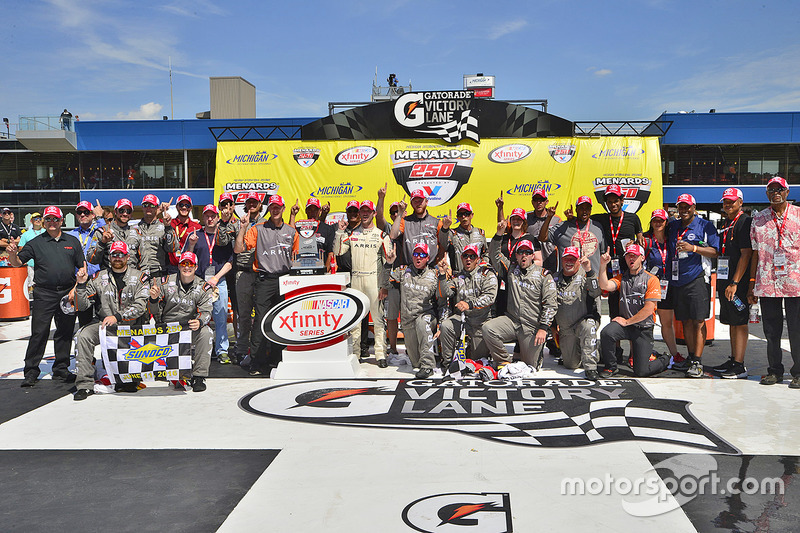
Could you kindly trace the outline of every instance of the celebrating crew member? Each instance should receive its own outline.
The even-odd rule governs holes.
[[[115,241],[109,249],[110,270],[100,270],[91,280],[84,269],[77,274],[76,307],[79,312],[92,311],[94,315],[93,322],[81,328],[76,335],[77,366],[76,392],[73,399],[77,401],[83,400],[93,393],[94,377],[94,349],[100,342],[100,328],[119,324],[130,325],[139,325],[145,323],[148,295],[149,288],[145,281],[147,277],[137,270],[128,267],[128,247],[123,241]],[[118,389],[127,392],[138,392],[137,383],[118,383]]]
[[[752,252],[750,234],[752,219],[742,211],[743,198],[742,191],[736,188],[729,188],[724,191],[721,202],[726,222],[721,231],[720,255],[717,260],[717,291],[720,303],[720,322],[729,326],[730,332],[731,356],[725,363],[712,369],[723,377],[729,379],[746,378],[748,374],[744,364],[744,360],[749,334],[749,306],[747,302],[748,281],[750,277],[750,263]]]
[[[480,266],[483,245],[472,243],[463,248],[459,262],[464,266],[457,274],[448,279],[439,280],[439,299],[455,298],[454,314],[441,322],[440,329],[440,340],[442,348],[442,359],[446,369],[451,361],[456,347],[456,341],[462,336],[462,328],[465,328],[470,341],[467,347],[467,357],[475,360],[488,356],[489,351],[484,341],[481,327],[489,318],[492,305],[496,299],[498,286],[496,273],[488,266]]]
[[[512,263],[516,260],[514,252],[516,245],[520,240],[527,239],[527,225],[525,211],[521,208],[514,208],[504,226],[504,232],[500,237],[499,248],[502,258]],[[508,292],[508,288],[501,276],[496,303],[496,311],[498,316],[504,314],[507,308]],[[490,257],[491,263],[496,272],[500,273],[504,272],[504,265],[490,253]],[[541,252],[534,247],[533,259],[535,263],[541,264]]]
[[[83,253],[88,257],[88,252],[97,232],[103,233],[99,229],[106,225],[105,221],[102,216],[104,211],[98,199],[96,207],[90,201],[82,201],[77,204],[76,209],[76,213],[78,221],[78,226],[68,233],[74,236],[80,241]],[[94,318],[94,312],[90,309],[77,312],[77,316],[79,327],[87,326]],[[87,274],[91,279],[100,269],[100,265],[87,263]]]
[[[387,354],[398,354],[397,346],[398,328],[398,322],[400,310],[400,291],[398,282],[391,281],[385,286],[386,296],[383,298],[386,322],[386,329],[388,341]],[[376,206],[376,219],[378,227],[383,228],[387,235],[391,234],[392,225],[399,215],[399,202],[390,203],[389,211],[391,223],[387,221],[383,215],[384,204],[388,182],[378,190],[378,202]],[[404,264],[401,246],[394,246],[398,250],[397,257],[391,266],[392,270]],[[399,239],[391,241],[393,245],[401,244]]]
[[[561,261],[562,267],[556,281],[558,306],[555,318],[560,333],[559,337],[563,363],[566,368],[575,369],[582,365],[587,379],[596,380],[600,378],[597,369],[598,358],[597,347],[597,328],[600,322],[600,317],[597,300],[602,291],[599,286],[596,275],[588,256],[581,257],[579,248],[567,245],[562,253]]]
[[[191,211],[193,204],[190,196],[185,194],[178,197],[177,204],[177,217],[170,222],[178,241],[178,250],[169,256],[171,262],[167,269],[171,273],[178,273],[178,260],[181,254],[187,250],[187,240],[190,234],[201,229],[202,226],[197,222],[191,219]]]
[[[541,368],[543,348],[557,309],[557,295],[556,288],[550,273],[534,262],[534,245],[529,239],[523,239],[517,242],[514,250],[515,262],[505,258],[501,252],[501,240],[506,228],[506,220],[501,220],[497,227],[497,233],[490,242],[490,254],[493,263],[501,266],[500,276],[508,289],[507,313],[488,321],[482,327],[483,336],[495,363],[500,366],[513,361],[503,343],[515,340],[519,343],[522,360],[537,370]]]
[[[347,221],[341,220],[335,235],[334,249],[339,256],[350,250],[352,264],[351,277],[351,287],[365,294],[370,300],[370,312],[374,326],[375,344],[375,358],[379,367],[384,368],[388,366],[385,350],[386,339],[380,295],[380,289],[388,283],[383,277],[385,273],[384,267],[386,252],[392,244],[388,236],[374,225],[375,208],[371,201],[365,199],[360,206],[361,225],[353,230],[349,235],[346,233]],[[352,343],[354,348],[361,346],[362,325],[358,324],[352,331]]]
[[[235,204],[233,195],[230,193],[222,193],[219,198],[218,206],[219,220],[217,227],[217,246],[223,246],[230,245],[232,250],[239,227],[239,222],[235,216]],[[233,315],[234,330],[238,339],[238,327],[239,321],[238,304],[238,300],[236,292],[236,270],[235,265],[236,257],[234,254],[233,259],[234,267],[229,270],[225,277]]]
[[[674,322],[674,304],[669,295],[670,263],[668,259],[668,253],[666,227],[669,216],[664,209],[657,209],[652,212],[649,231],[644,234],[646,246],[645,268],[659,278],[661,293],[661,299],[657,304],[657,313],[661,329],[662,337],[668,349],[673,362],[679,365],[686,359],[678,353],[675,337]]]
[[[434,337],[437,327],[436,315],[438,288],[438,278],[436,270],[429,267],[430,254],[428,244],[419,241],[411,250],[412,264],[404,268],[392,271],[390,278],[400,283],[401,297],[401,327],[403,332],[407,354],[413,366],[419,368],[415,375],[419,379],[426,379],[432,375],[436,363],[433,349]],[[396,249],[393,244],[392,251],[388,253],[387,262],[392,263],[396,258]],[[401,205],[400,212],[404,211]]]
[[[632,243],[627,246],[624,258],[627,264],[626,270],[609,280],[605,269],[612,258],[609,250],[602,255],[599,277],[600,289],[620,294],[620,316],[614,317],[611,322],[604,327],[600,334],[601,346],[601,359],[605,367],[601,373],[603,378],[614,377],[618,372],[615,351],[616,344],[621,340],[626,339],[631,341],[634,373],[637,377],[645,377],[660,373],[669,366],[669,355],[661,355],[653,360],[653,334],[656,305],[661,298],[659,279],[643,268],[644,250],[640,245]]]
[[[581,196],[576,201],[574,217],[571,208],[565,211],[566,221],[554,223],[550,222],[555,216],[558,202],[553,206],[547,208],[546,222],[542,224],[537,236],[540,242],[553,244],[563,256],[564,250],[568,247],[577,247],[582,257],[588,257],[591,263],[592,270],[596,273],[599,271],[600,257],[606,246],[602,227],[598,223],[591,219],[592,201],[589,196]]]
[[[191,385],[193,392],[204,392],[207,387],[205,380],[209,372],[212,342],[212,334],[208,325],[213,307],[212,300],[212,286],[195,275],[197,268],[197,258],[193,252],[183,252],[180,257],[179,264],[180,274],[171,274],[149,288],[149,309],[157,323],[187,323],[192,331],[192,341],[194,352]],[[182,382],[173,382],[178,391],[184,389]]]
[[[279,277],[289,272],[291,264],[291,252],[297,248],[297,234],[295,229],[283,221],[285,206],[283,198],[278,195],[271,195],[268,200],[267,209],[270,219],[250,228],[249,211],[241,220],[241,227],[235,242],[234,252],[239,253],[249,250],[256,250],[252,268],[257,273],[254,292],[255,312],[254,326],[251,336],[251,356],[250,375],[269,375],[269,367],[276,367],[282,356],[282,347],[268,340],[262,330],[262,322],[268,311],[281,301],[279,290]]]
[[[696,215],[696,202],[691,194],[683,194],[678,197],[677,209],[680,219],[669,222],[667,228],[668,258],[671,270],[670,297],[674,307],[675,318],[682,323],[688,354],[686,374],[690,377],[703,377],[703,370],[701,359],[705,346],[706,334],[705,321],[710,315],[710,281],[711,259],[717,258],[719,241],[716,230],[711,222]]]
[[[161,203],[155,194],[147,194],[142,201],[142,206],[144,214],[136,229],[139,235],[139,269],[151,278],[161,277],[167,275],[167,264],[169,264],[169,257],[177,251],[178,243],[171,222],[171,217],[167,212],[172,200]]]
[[[128,265],[135,268],[138,262],[137,257],[140,240],[138,232],[128,224],[134,207],[130,200],[124,198],[116,201],[114,212],[114,220],[104,226],[102,232],[95,232],[87,257],[88,263],[99,265],[101,269],[107,269],[111,267],[108,255],[108,250],[112,242],[119,241],[125,242],[129,248]]]
[[[467,246],[473,244],[478,246],[479,253],[478,256],[488,262],[488,253],[485,234],[483,230],[472,225],[472,220],[474,215],[472,207],[468,202],[463,202],[458,205],[456,212],[456,216],[459,224],[448,233],[449,242],[447,247],[450,264],[454,272],[459,272],[463,270],[464,266],[461,260],[463,252]]]
[[[39,367],[50,332],[51,321],[55,320],[54,346],[55,358],[52,368],[52,378],[72,382],[76,376],[68,371],[71,344],[76,315],[65,314],[61,308],[60,302],[75,286],[76,272],[86,272],[85,259],[78,239],[61,231],[64,216],[57,206],[48,206],[44,212],[44,224],[46,233],[32,240],[19,252],[15,240],[9,240],[7,247],[11,266],[19,267],[29,260],[34,258],[34,298],[31,316],[31,334],[25,356],[24,377],[21,387],[34,387],[40,373]]]
[[[229,342],[227,326],[228,310],[228,291],[226,275],[232,268],[233,256],[233,246],[230,242],[225,245],[220,245],[218,241],[218,227],[219,219],[217,207],[212,204],[207,204],[203,211],[203,231],[194,233],[187,241],[189,250],[195,253],[198,263],[196,275],[217,289],[213,303],[212,315],[215,329],[215,353],[219,364],[230,364],[232,359],[228,356]]]
[[[407,205],[404,200],[399,203],[399,217],[394,220],[390,236],[394,240],[402,237],[402,250],[406,258],[410,257],[416,244],[421,243],[427,244],[430,255],[433,259],[434,264],[438,263],[444,256],[447,246],[448,236],[447,236],[451,221],[449,217],[439,220],[427,212],[428,198],[426,192],[420,188],[411,192],[410,200],[413,211],[410,215],[405,216]]]
[[[781,342],[784,318],[786,321],[793,365],[790,370],[792,378],[789,388],[800,389],[800,207],[788,204],[789,186],[782,177],[776,176],[768,182],[766,192],[771,207],[761,211],[753,217],[750,234],[753,252],[751,259],[751,271],[755,275],[750,280],[748,298],[752,305],[760,302],[763,322],[764,334],[767,341],[768,374],[762,377],[761,385],[773,385],[783,381],[784,368]]]
[[[346,206],[346,217],[347,223],[345,231],[348,236],[357,228],[361,226],[360,207],[360,203],[355,200],[350,200]],[[354,350],[358,348],[360,359],[367,359],[369,356],[369,317],[367,316],[361,322],[360,346],[354,346]],[[352,272],[352,263],[351,250],[348,249],[341,254],[336,256],[337,272]]]

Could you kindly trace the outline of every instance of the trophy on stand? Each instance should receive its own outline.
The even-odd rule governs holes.
[[[326,273],[325,264],[323,260],[322,252],[318,250],[315,234],[316,234],[319,221],[315,220],[298,220],[295,227],[298,233],[298,252],[296,258],[291,262],[290,275],[318,275]]]

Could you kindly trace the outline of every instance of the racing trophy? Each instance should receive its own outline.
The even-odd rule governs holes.
[[[322,252],[318,251],[317,241],[315,236],[319,222],[316,220],[300,220],[296,222],[296,229],[298,233],[298,251],[296,257],[292,260],[290,268],[291,275],[320,275],[326,273],[325,265],[323,259]]]

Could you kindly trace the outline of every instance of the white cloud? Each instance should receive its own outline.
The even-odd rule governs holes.
[[[604,77],[610,75],[613,71],[609,69],[599,69],[595,67],[591,67],[587,69],[587,71],[592,72],[595,76],[600,77]]]
[[[518,31],[527,26],[527,21],[519,19],[517,20],[495,24],[490,30],[487,37],[491,40],[495,40],[514,32]]]
[[[153,120],[161,118],[161,110],[163,109],[163,105],[154,102],[150,102],[142,105],[136,110],[125,113],[123,112],[117,113],[116,119],[121,120]]]
[[[224,10],[209,0],[175,0],[169,4],[162,6],[161,9],[181,16],[194,17],[198,17],[202,14],[221,15],[227,14]]]

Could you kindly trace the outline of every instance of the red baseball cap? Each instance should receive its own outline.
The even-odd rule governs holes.
[[[115,205],[115,210],[117,210],[121,208],[122,207],[128,207],[132,210],[133,209],[133,205],[131,201],[130,200],[126,198],[121,198],[123,199],[118,200]]]
[[[563,254],[562,252],[562,257],[564,257],[571,256],[580,259],[580,252],[578,248],[579,247],[568,246],[570,247],[565,247]]]
[[[372,201],[368,200],[365,200],[361,202],[360,207],[368,207],[371,211],[375,211],[375,207]]]
[[[461,254],[462,255],[466,254],[467,252],[471,252],[475,254],[476,256],[480,257],[480,252],[479,245],[477,244],[470,244],[466,246],[465,247]]]
[[[276,194],[277,195],[272,195],[270,196],[268,201],[267,208],[268,208],[273,204],[279,205],[280,206],[284,206],[285,204],[283,199],[281,196]],[[256,193],[251,193],[254,194]]]
[[[204,215],[207,211],[211,211],[218,215],[218,209],[215,205],[211,204],[207,204],[203,209],[203,213]]]
[[[590,197],[585,195],[579,197],[576,202],[576,206],[586,203],[592,205],[593,203]]]
[[[177,200],[176,205],[179,204],[184,201],[188,202],[189,204],[193,206],[193,204],[192,200],[189,195],[184,194],[184,195],[179,196]]]
[[[415,245],[413,249],[413,252],[417,252],[419,250],[425,253],[425,254],[429,254],[429,248],[427,244],[426,243],[422,243],[420,242]]]
[[[318,208],[321,208],[321,203],[319,199],[312,197],[311,197],[307,200],[306,205],[306,207],[312,206],[312,205]]]
[[[632,243],[627,246],[625,250],[625,254],[633,254],[641,256],[645,255],[643,247],[634,243]]]
[[[145,195],[142,201],[142,204],[146,203],[150,203],[156,206],[160,204],[159,200],[157,196],[153,194],[147,194],[149,195]]]
[[[224,201],[229,200],[227,201],[235,202],[233,195],[231,193],[225,192],[227,193],[223,193],[220,195],[218,203],[220,204]]]
[[[613,184],[612,185],[608,185],[605,190],[604,196],[607,196],[611,194],[615,195],[619,197],[623,197],[623,193],[621,188],[619,185]]]
[[[91,202],[87,201],[80,201],[76,206],[76,210],[81,209],[79,208],[84,208],[90,211],[94,210],[93,209]]]
[[[515,253],[520,250],[523,249],[528,249],[532,251],[534,251],[534,247],[532,242],[527,239],[523,239],[525,240],[519,240],[514,249]]]
[[[737,188],[728,188],[724,191],[721,201],[726,199],[734,201],[738,199],[743,199],[743,194],[741,190]]]
[[[188,252],[188,251],[181,254],[178,262],[180,263],[185,261],[189,261],[193,263],[195,265],[197,265],[197,260],[196,255],[192,252]]]
[[[652,211],[651,220],[655,218],[659,218],[664,220],[668,220],[669,218],[667,212],[663,209],[656,209]]]
[[[537,196],[539,196],[545,199],[549,198],[548,197],[547,191],[543,188],[539,187],[534,190],[532,194],[532,197]]]
[[[457,210],[457,214],[459,211],[463,211],[465,210],[471,213],[473,212],[473,210],[470,204],[466,202],[461,202],[463,203],[458,204]]]
[[[128,245],[123,241],[114,241],[111,245],[109,249],[109,253],[120,252],[128,256],[129,250]]]
[[[399,209],[399,202],[394,202],[390,204],[390,209],[394,207],[398,207]]]
[[[785,179],[779,176],[776,176],[769,180],[767,187],[774,183],[780,184],[780,185],[788,190],[789,186]]]
[[[519,217],[525,220],[526,216],[526,212],[524,209],[520,208],[517,208],[513,209],[509,218],[515,216]]]
[[[426,192],[422,189],[415,189],[415,190],[411,192],[410,199],[416,198],[420,198],[424,199],[428,198]]]
[[[44,215],[45,217],[50,216],[54,216],[58,218],[63,218],[63,216],[62,212],[58,207],[54,206],[48,206],[44,211]]]
[[[688,194],[684,193],[686,194],[681,194],[678,198],[676,202],[676,204],[683,203],[685,203],[689,205],[696,205],[696,203],[695,198],[690,194]]]
[[[239,194],[238,198],[243,202],[245,202],[250,199],[253,199],[260,203],[260,198],[259,198],[257,193],[253,191],[244,191],[246,192],[239,193]]]
[[[348,202],[346,206],[346,210],[351,208],[359,209],[360,207],[360,205],[358,201],[356,200],[352,200]]]

